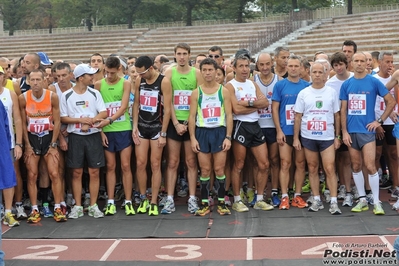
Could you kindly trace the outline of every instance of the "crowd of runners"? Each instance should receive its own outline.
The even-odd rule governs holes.
[[[88,63],[53,61],[43,52],[29,53],[18,59],[0,58],[0,111],[4,111],[9,128],[5,133],[10,137],[11,157],[16,175],[2,192],[3,223],[11,227],[19,224],[22,218],[33,224],[51,216],[57,223],[80,218],[86,213],[95,218],[115,215],[119,207],[128,216],[144,213],[153,216],[175,213],[175,196],[187,199],[187,212],[203,217],[213,209],[221,215],[249,211],[249,207],[265,211],[274,209],[287,210],[291,207],[304,208],[317,213],[327,203],[331,214],[341,214],[343,210],[355,212],[367,211],[372,204],[374,215],[385,214],[379,195],[380,189],[391,189],[391,197],[399,198],[398,148],[399,131],[396,95],[399,81],[399,71],[395,72],[392,53],[382,51],[370,53],[359,51],[355,42],[348,40],[333,55],[317,51],[312,59],[298,55],[284,47],[279,47],[272,53],[261,52],[254,59],[246,48],[238,50],[233,58],[224,58],[222,47],[214,46],[193,58],[188,44],[180,43],[175,46],[173,60],[164,55],[123,57],[116,55],[103,56],[97,53],[91,56]],[[101,209],[97,203],[100,199],[106,202]],[[399,209],[399,199],[392,208]],[[306,200],[302,194],[311,192]]]

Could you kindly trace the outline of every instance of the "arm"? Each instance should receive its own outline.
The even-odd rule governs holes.
[[[231,95],[228,90],[224,87],[223,90],[224,106],[225,110],[226,128],[226,137],[232,137],[233,123],[233,119],[231,101]],[[228,151],[231,147],[231,140],[225,138],[222,145],[223,151]]]
[[[13,82],[13,84],[14,90],[17,95],[17,96],[21,95],[20,84],[21,79],[19,79]]]
[[[342,137],[343,143],[349,147],[350,147],[352,142],[349,134],[347,130],[347,104],[348,104],[347,100],[341,100],[341,109],[340,113],[341,121]]]
[[[282,130],[280,123],[279,111],[280,107],[280,102],[276,101],[273,101],[272,106],[272,118],[276,128],[276,132],[277,136],[276,136],[278,144],[282,146],[286,142],[286,138],[285,135]]]
[[[301,150],[301,144],[299,138],[300,129],[301,125],[301,121],[303,114],[301,113],[296,112],[295,114],[294,125],[293,146],[296,150]]]
[[[23,132],[21,116],[20,112],[19,105],[18,97],[15,92],[11,91],[10,92],[13,104],[13,108],[12,112],[13,116],[13,120],[15,127],[15,132],[16,136],[15,141],[16,144],[22,144]],[[22,149],[19,145],[15,145],[14,152],[14,156],[16,160],[20,159],[22,155]]]
[[[56,93],[52,93],[51,96],[52,113],[54,126],[53,129],[53,133],[51,143],[55,143],[60,133],[60,124],[61,126],[60,117],[60,108],[59,101],[58,97]],[[58,163],[59,157],[58,150],[55,146],[55,148],[50,147],[47,152],[45,156],[47,156],[52,155],[53,157],[54,163]]]
[[[335,136],[339,136],[341,132],[340,116],[340,112],[339,111],[335,113],[334,114],[334,124]],[[334,147],[336,151],[340,146],[341,144],[341,139],[340,139],[337,137],[335,137],[334,140]],[[341,137],[342,139],[342,136]]]
[[[165,78],[164,77],[161,84],[161,88],[163,96],[164,111],[163,115],[162,126],[161,132],[167,132],[167,129],[170,121],[171,113],[171,106],[168,102],[172,102],[172,88],[169,79]],[[158,143],[160,147],[162,147],[167,144],[166,143],[166,137],[162,137],[158,138]]]
[[[132,137],[135,144],[135,145],[139,145],[140,143],[138,127],[138,118],[140,102],[140,89],[139,89],[141,77],[137,77],[135,84],[135,90],[134,94],[135,94],[133,106],[132,111],[133,111],[132,116],[133,124]]]
[[[390,93],[388,93],[383,97],[386,105],[386,107],[383,113],[380,118],[383,121],[385,121],[392,112],[396,104],[394,99]],[[369,132],[370,131],[374,131],[379,127],[382,125],[377,121],[373,121],[366,126]]]
[[[191,147],[194,153],[196,153],[200,152],[200,149],[198,141],[196,140],[195,131],[195,127],[197,111],[198,99],[198,89],[196,89],[192,92],[190,101],[190,111],[189,115],[188,128],[190,136],[191,143]]]
[[[55,93],[56,93],[56,89],[54,85],[51,84],[50,87],[49,85],[47,89]]]
[[[23,94],[20,94],[18,98],[21,117],[22,127],[22,132],[25,146],[24,157],[24,163],[28,163],[31,157],[35,155],[33,149],[30,144],[28,136],[27,125],[27,120],[25,108],[26,108],[26,102]]]
[[[239,103],[235,95],[235,91],[233,85],[232,87],[231,83],[227,83],[225,87],[230,93],[232,109],[234,114],[249,114],[257,111],[258,108],[252,107],[248,107],[248,101],[239,101],[246,104],[245,106],[240,104]]]
[[[390,90],[396,85],[398,85],[399,81],[399,70],[395,71],[393,75],[392,74],[390,81],[384,86],[389,90]],[[397,90],[395,87],[395,98],[397,95]],[[397,97],[396,99],[398,99]]]

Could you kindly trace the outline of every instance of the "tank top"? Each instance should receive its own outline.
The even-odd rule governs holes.
[[[11,96],[10,90],[6,88],[4,88],[2,93],[0,95],[0,99],[2,102],[4,106],[7,113],[8,122],[9,126],[9,130],[11,137],[11,148],[14,148],[15,146],[15,139],[13,123],[13,102]]]
[[[130,92],[129,97],[129,99],[128,110],[131,124],[133,124],[133,106],[135,97],[134,93]]]
[[[116,113],[121,107],[122,100],[123,94],[123,86],[125,79],[121,78],[119,80],[116,84],[111,85],[107,83],[105,78],[101,80],[101,88],[100,93],[103,98],[107,112],[108,117],[110,117]],[[132,128],[129,117],[128,108],[126,108],[125,112],[111,124],[103,128],[103,132],[118,132],[132,130]]]
[[[26,82],[26,77],[22,77],[20,83],[20,88],[21,94],[22,94],[27,91],[30,90],[30,84],[29,86]]]
[[[267,108],[259,109],[258,111],[259,115],[259,119],[258,121],[261,128],[275,128],[275,126],[272,117],[272,97],[274,85],[277,83],[278,79],[278,75],[272,73],[273,77],[269,84],[264,84],[261,79],[258,73],[254,77],[254,81],[259,87],[261,91],[266,97],[267,98],[269,103],[269,107],[266,109]]]
[[[148,84],[145,79],[141,79],[140,86],[139,85],[140,98],[139,100],[140,104],[138,118],[138,124],[142,127],[149,127],[149,125],[153,125],[150,127],[162,127],[163,109],[163,97],[161,88],[161,84],[164,77],[163,75],[159,75],[157,79],[151,84]]]
[[[187,74],[182,74],[177,71],[176,67],[173,67],[172,70],[171,82],[173,95],[172,101],[174,106],[176,118],[180,121],[187,121],[189,116],[190,100],[191,94],[193,90],[197,87],[196,72],[196,68],[192,67],[190,72]]]
[[[257,100],[256,93],[256,88],[252,81],[248,80],[244,82],[239,82],[235,79],[234,79],[229,82],[233,85],[233,86],[235,90],[235,95],[237,100],[239,101],[241,100],[246,101],[253,100]],[[259,116],[258,112],[252,112],[254,113],[246,114],[234,114],[233,119],[236,120],[248,122],[256,122],[259,120]]]
[[[196,123],[197,127],[215,128],[217,127],[226,126],[225,117],[224,99],[222,93],[223,86],[220,85],[218,90],[212,94],[207,94],[203,92],[201,86],[198,87],[198,97],[197,112],[197,116]]]
[[[8,79],[7,78],[6,85],[4,87],[10,90],[10,91],[14,91],[14,88],[12,80]]]
[[[42,137],[48,134],[52,131],[54,126],[53,124],[52,107],[51,100],[52,92],[48,90],[44,89],[42,95],[39,99],[35,99],[33,95],[31,89],[23,94],[25,98],[26,102],[27,131],[33,134]]]

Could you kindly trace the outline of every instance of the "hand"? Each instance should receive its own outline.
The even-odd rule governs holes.
[[[177,134],[181,136],[185,133],[186,133],[188,129],[187,125],[186,125],[179,123],[175,126],[175,127]]]
[[[347,133],[343,133],[342,135],[342,139],[345,145],[349,146],[347,147],[351,147],[351,145],[352,141],[350,136],[349,133],[345,132]]]
[[[160,148],[165,146],[166,144],[166,138],[164,137],[159,137],[158,140],[158,147]]]
[[[132,132],[132,135],[133,141],[135,144],[136,145],[140,145],[141,142],[139,136],[139,132],[137,128],[134,128]]]
[[[198,141],[196,139],[192,139],[194,140],[191,140],[191,147],[194,153],[199,153],[200,151],[200,147]]]
[[[98,128],[102,128],[110,124],[110,120],[108,119],[96,119],[94,124],[93,127]]]
[[[14,156],[15,160],[19,160],[22,156],[22,148],[20,146],[16,145],[15,144],[14,151]]]
[[[376,139],[380,140],[384,139],[385,136],[384,132],[385,134],[385,132],[381,126],[377,128],[376,131]]]
[[[381,124],[379,122],[375,121],[372,122],[368,124],[367,124],[366,128],[367,128],[369,132],[374,132],[377,128],[381,126]]]
[[[231,141],[226,138],[225,138],[223,142],[222,147],[223,151],[228,151],[231,147]]]
[[[249,101],[245,100],[240,100],[239,102],[238,100],[238,105],[246,107],[249,107]]]
[[[82,132],[88,132],[90,127],[90,125],[88,124],[82,124],[81,129]]]
[[[296,150],[300,151],[301,149],[301,144],[299,139],[298,138],[294,138],[293,142],[293,146]]]
[[[341,140],[337,138],[335,138],[334,141],[334,146],[335,150],[338,150],[341,145]]]
[[[66,127],[65,129],[63,129],[61,130],[61,134],[65,137],[67,137],[69,133],[68,132]]]
[[[391,116],[389,116],[391,120],[395,123],[399,122],[398,116],[399,114],[397,112],[393,111],[390,115]]]
[[[281,131],[282,132],[278,132],[276,137],[277,139],[277,143],[281,146],[285,145],[283,144],[286,143],[286,138],[285,134]]]
[[[50,147],[48,151],[45,155],[46,158],[47,156],[51,155],[53,159],[53,163],[58,164],[59,160],[59,154],[57,149],[56,148],[52,148]]]
[[[80,119],[80,123],[82,124],[86,124],[91,126],[93,123],[93,119],[89,117],[83,117],[81,118]]]
[[[66,141],[65,138],[59,138],[59,147],[62,151],[66,151],[68,150],[68,146]]]
[[[109,145],[108,140],[108,139],[106,135],[102,132],[101,131],[102,145],[107,148],[108,148],[108,143]]]
[[[30,159],[33,155],[34,158],[36,156],[32,147],[27,147],[25,148],[24,157],[24,161],[27,165],[28,164]]]

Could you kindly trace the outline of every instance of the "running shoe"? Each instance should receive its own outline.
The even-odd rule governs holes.
[[[345,198],[346,194],[346,190],[345,185],[340,185],[339,190],[338,188],[338,192],[337,199],[340,199],[341,200]]]
[[[133,198],[133,202],[135,206],[139,206],[141,202],[140,195],[139,193],[135,191],[133,194],[134,195]]]
[[[15,219],[15,215],[10,212],[6,214],[5,214],[3,222],[4,225],[8,225],[10,227],[18,226],[21,224]]]
[[[301,208],[305,208],[308,207],[308,204],[304,201],[302,197],[298,195],[297,197],[296,195],[292,201],[291,205],[295,207]]]
[[[161,211],[161,214],[170,214],[174,212],[175,212],[175,205],[173,200],[169,199],[168,200],[166,196],[166,200],[167,199]]]
[[[348,207],[352,207],[353,203],[353,195],[351,194],[346,194],[346,195],[342,204],[343,207],[347,206]]]
[[[41,221],[41,219],[40,214],[38,210],[34,209],[30,214],[27,220],[28,223],[37,223]]]
[[[374,206],[373,213],[376,215],[385,215],[385,213],[382,207],[382,204],[380,203],[375,203]]]
[[[158,206],[160,207],[164,207],[164,206],[166,203],[167,199],[167,195],[163,194],[165,195],[161,195],[160,193],[159,198],[160,199],[159,202]]]
[[[392,205],[392,209],[395,210],[399,210],[399,199],[398,199],[395,204]]]
[[[338,203],[335,202],[330,204],[329,212],[333,215],[337,215],[342,213],[338,206]]]
[[[245,194],[244,190],[240,190],[240,197],[242,202],[244,203],[248,202],[248,199],[246,193]]]
[[[226,215],[230,215],[231,213],[226,204],[222,202],[217,206],[217,211],[221,216]]]
[[[212,195],[208,196],[208,202],[209,206],[213,206],[214,204],[214,200]]]
[[[186,180],[184,179],[182,179],[181,182],[180,189],[177,194],[180,197],[186,197],[188,193],[188,184]]]
[[[150,216],[158,216],[159,214],[158,210],[158,206],[155,204],[151,203],[149,207],[148,214]]]
[[[290,203],[293,201],[295,193],[294,194],[294,190],[289,190],[288,193],[288,195]]]
[[[247,200],[249,204],[253,204],[251,205],[249,206],[254,206],[255,202],[256,202],[256,198],[254,190],[247,190],[246,197],[247,195]]]
[[[200,205],[199,209],[195,212],[195,216],[204,216],[210,213],[210,208],[208,204],[204,203]]]
[[[17,219],[21,220],[19,219],[25,219],[27,218],[27,214],[26,214],[25,210],[22,205],[17,205],[16,208],[17,215],[16,213]]]
[[[146,197],[145,199],[142,199],[140,204],[137,210],[137,213],[141,213],[142,214],[146,213],[150,206],[149,201]]]
[[[383,178],[383,180],[379,187],[381,188],[379,189],[389,189],[391,188],[393,184],[391,180],[387,177],[388,178]]]
[[[324,180],[323,183],[321,180],[320,185],[320,189],[321,193],[325,194],[324,193],[326,188],[326,184]]]
[[[126,201],[124,200],[121,205],[122,206],[120,206],[122,210],[126,208],[125,207]]]
[[[118,202],[124,199],[125,195],[124,190],[122,186],[120,186],[116,188],[115,193],[114,199],[117,203]]]
[[[314,199],[311,206],[310,206],[308,210],[314,212],[316,212],[320,210],[324,209],[324,206],[321,200]]]
[[[395,198],[399,198],[399,189],[398,188],[394,188],[396,189],[392,190],[391,197]]]
[[[67,216],[68,212],[67,206],[62,204],[60,206],[62,213],[66,216]]]
[[[324,194],[325,201],[326,203],[330,203],[331,199],[330,191],[327,189],[326,189],[323,194]]]
[[[370,193],[366,195],[366,199],[368,203],[368,204],[373,205],[374,205],[374,200],[373,195],[370,191]]]
[[[304,186],[302,186],[302,193],[309,193],[311,190],[310,183],[308,179],[306,179],[305,182]]]
[[[253,207],[256,203],[256,197],[253,197],[252,201],[248,201],[248,205],[251,207]]]
[[[97,204],[93,204],[95,205],[89,207],[88,210],[88,215],[95,218],[102,218],[104,217],[104,213],[100,211]]]
[[[234,203],[232,207],[232,209],[238,212],[248,212],[249,210],[247,206],[240,200],[241,201],[235,202]]]
[[[54,216],[49,207],[49,204],[48,203],[44,203],[42,208],[41,209],[41,216],[42,214],[44,218],[50,218]]]
[[[352,192],[354,200],[360,199],[359,198],[359,194],[357,189],[355,185],[353,188],[352,186]]]
[[[84,201],[83,202],[83,208],[86,213],[89,209],[90,205],[90,197],[85,197]]]
[[[198,204],[198,200],[199,199],[190,197],[188,200],[188,212],[192,213],[193,214],[199,209]]]
[[[106,187],[100,187],[98,197],[99,200],[107,200],[108,198],[105,188]]]
[[[275,208],[271,205],[267,203],[263,200],[258,200],[260,201],[256,201],[256,202],[253,206],[254,209],[259,210],[263,210],[265,211],[274,209]]]
[[[311,194],[306,201],[310,206],[313,202],[314,200],[314,197],[312,193]]]
[[[271,201],[273,206],[274,207],[278,207],[280,205],[281,201],[279,198],[277,193],[272,193]]]
[[[23,206],[25,210],[30,210],[32,205],[31,206],[31,202],[29,198],[26,198],[23,202]]]
[[[67,194],[66,201],[67,206],[68,206],[72,208],[75,204],[75,200],[73,199],[73,195],[71,194]]]
[[[356,206],[351,209],[352,212],[360,212],[369,210],[368,204],[366,200],[359,200]]]
[[[231,198],[227,195],[224,196],[224,201],[226,206],[231,206],[232,205],[230,199]]]
[[[281,200],[281,204],[280,202],[279,209],[282,210],[289,210],[290,206],[289,199],[289,197],[285,196],[287,197],[283,197]]]
[[[135,215],[136,214],[133,207],[131,202],[126,203],[125,201],[124,204],[125,202],[125,206],[124,207],[126,216],[133,215]]]
[[[108,203],[106,208],[105,213],[106,216],[110,216],[116,214],[117,210],[116,212],[116,205],[114,204]]]
[[[71,210],[68,216],[69,219],[77,219],[84,216],[83,207],[81,206],[77,206],[75,205]]]
[[[61,208],[56,208],[54,211],[54,220],[57,222],[63,222],[67,221],[66,215],[62,212]]]

